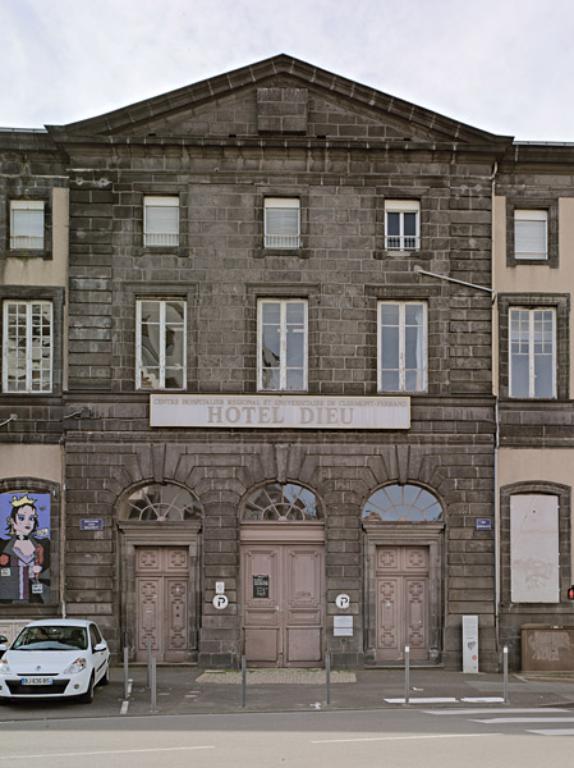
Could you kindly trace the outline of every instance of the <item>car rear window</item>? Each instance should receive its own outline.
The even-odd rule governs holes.
[[[24,628],[13,644],[12,650],[29,651],[55,651],[86,650],[88,646],[87,633],[85,627],[73,626],[44,625]]]

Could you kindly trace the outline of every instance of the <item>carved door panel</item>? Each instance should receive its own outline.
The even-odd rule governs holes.
[[[313,666],[322,660],[323,630],[323,545],[270,545],[256,544],[245,545],[242,551],[242,584],[243,622],[245,641],[245,654],[249,662],[269,666]]]
[[[427,660],[429,653],[429,553],[428,547],[395,546],[397,547],[378,547],[376,557],[377,658],[381,661],[400,661],[404,659],[404,645],[409,644],[411,652],[411,660]]]
[[[147,641],[151,640],[151,648],[159,662],[177,662],[186,660],[189,652],[189,628],[188,624],[189,582],[188,550],[184,547],[142,547],[136,549],[136,659],[144,662],[147,658]]]

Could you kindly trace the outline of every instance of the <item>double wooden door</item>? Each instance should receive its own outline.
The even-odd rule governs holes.
[[[242,603],[245,652],[248,661],[263,666],[316,666],[322,662],[324,612],[323,607],[324,552],[322,544],[245,544],[242,548]]]
[[[148,642],[158,662],[179,662],[188,660],[190,647],[189,640],[189,556],[187,547],[146,547],[136,547],[135,553],[136,561],[136,661],[146,661]]]
[[[429,548],[424,546],[379,546],[376,550],[376,606],[377,620],[376,625],[377,657],[379,661],[402,661],[404,657],[404,647],[409,644],[411,659],[420,661],[429,659]]]

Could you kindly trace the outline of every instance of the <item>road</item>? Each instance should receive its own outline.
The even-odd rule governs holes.
[[[545,765],[571,765],[574,746],[574,710],[565,709],[519,709],[494,707],[451,709],[429,707],[424,709],[399,708],[362,711],[317,711],[285,713],[251,713],[220,715],[170,715],[135,717],[52,718],[48,720],[1,720],[0,725],[0,767],[38,764],[45,768],[159,768],[188,768],[193,765],[202,768],[316,768],[376,768],[440,768],[499,768],[538,768]]]

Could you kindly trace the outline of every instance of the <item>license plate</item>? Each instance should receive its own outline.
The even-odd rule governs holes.
[[[44,677],[25,677],[20,679],[21,685],[26,686],[32,686],[49,685],[53,685],[53,679]]]

